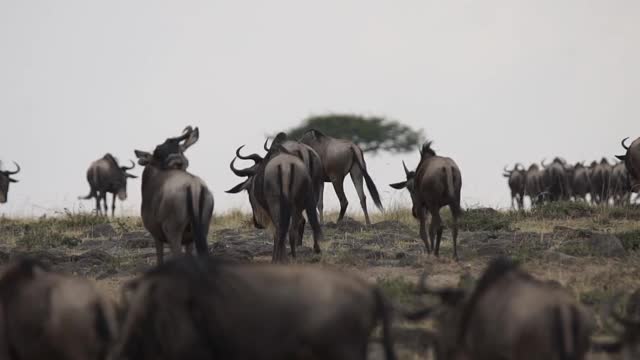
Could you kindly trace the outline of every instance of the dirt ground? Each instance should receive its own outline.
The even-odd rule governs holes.
[[[628,292],[640,288],[640,258],[636,252],[640,241],[640,221],[634,216],[606,216],[586,214],[540,218],[501,215],[490,210],[482,210],[479,224],[464,224],[458,240],[459,262],[452,260],[452,243],[449,229],[445,229],[440,258],[425,254],[423,244],[418,235],[417,223],[406,213],[378,215],[373,225],[366,227],[362,222],[349,218],[339,224],[329,221],[324,226],[325,239],[321,244],[322,254],[313,254],[310,232],[305,233],[305,240],[294,261],[341,268],[347,271],[356,272],[382,287],[394,303],[402,307],[416,307],[428,300],[412,294],[418,280],[425,272],[430,286],[455,286],[472,284],[493,257],[508,256],[521,261],[525,269],[540,278],[556,280],[571,290],[579,300],[593,309],[594,316],[599,317],[603,305],[619,291]],[[122,284],[155,264],[155,249],[153,240],[136,218],[107,219],[86,215],[66,215],[60,217],[26,220],[0,219],[0,265],[19,255],[29,254],[37,256],[57,270],[94,279],[102,290],[117,299]],[[209,235],[210,251],[213,255],[245,262],[269,262],[271,257],[272,241],[264,231],[253,229],[247,215],[235,213],[215,218]],[[394,325],[397,350],[401,359],[422,359],[430,357],[423,329],[430,323],[410,324],[399,321]],[[370,359],[382,359],[375,334]],[[606,336],[611,330],[603,326],[599,333]]]

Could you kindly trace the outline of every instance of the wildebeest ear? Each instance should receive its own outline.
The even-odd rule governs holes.
[[[404,182],[393,183],[395,184],[390,184],[388,185],[395,189],[402,189],[406,187],[406,181],[402,181]]]
[[[146,166],[150,163],[152,158],[152,154],[147,152],[138,150],[134,150],[135,154],[138,159],[138,164],[142,166]]]
[[[619,160],[624,161],[626,161],[626,155],[616,155],[615,157]]]
[[[9,182],[14,183],[20,182],[17,180],[12,178],[8,178]]]
[[[250,182],[250,180],[247,180],[237,185],[231,189],[230,189],[224,192],[228,193],[238,193],[242,191],[247,189]]]
[[[198,141],[199,137],[199,130],[197,126],[193,131],[191,131],[189,136],[185,141],[185,143],[180,147],[182,147],[182,151],[186,151],[187,149]]]

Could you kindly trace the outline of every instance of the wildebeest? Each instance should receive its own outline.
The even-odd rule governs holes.
[[[99,293],[91,281],[48,271],[45,266],[33,259],[22,259],[9,264],[0,279],[0,359],[39,360],[43,359],[58,360],[83,360],[90,359],[105,360],[117,336],[118,328],[115,305]]]
[[[558,284],[538,280],[521,270],[511,260],[500,258],[492,262],[479,280],[472,293],[468,294],[460,289],[426,289],[426,292],[438,295],[444,304],[430,314],[436,316],[438,325],[434,340],[437,360],[471,359],[478,360],[517,360],[562,359],[583,360],[589,348],[590,338],[593,331],[593,321],[586,311],[569,292]]]
[[[525,193],[526,196],[529,196],[532,206],[535,206],[539,204],[543,201],[543,173],[540,168],[537,164],[533,164],[529,166],[526,172]]]
[[[16,166],[16,170],[12,171],[5,170],[0,172],[0,203],[6,203],[8,199],[8,192],[10,183],[15,183],[19,181],[12,178],[11,175],[14,175],[20,172],[20,166],[15,161],[14,164]],[[2,164],[0,161],[0,167]]]
[[[629,204],[631,196],[631,186],[630,177],[626,168],[625,164],[621,162],[614,165],[612,169],[610,180],[610,196],[613,200],[614,204],[619,206],[622,205]]]
[[[544,159],[541,163],[543,167],[543,182],[544,190],[548,195],[550,201],[568,200],[570,197],[570,190],[568,178],[565,169],[565,162],[559,158],[555,158],[550,165],[544,164]]]
[[[436,256],[438,256],[443,229],[440,213],[440,209],[445,206],[449,206],[453,219],[452,233],[453,245],[453,257],[457,260],[457,249],[458,219],[461,214],[460,195],[462,182],[460,170],[456,164],[451,158],[438,156],[431,147],[432,142],[426,142],[421,149],[421,159],[415,171],[409,171],[403,161],[404,170],[407,180],[389,185],[396,189],[406,188],[411,195],[413,206],[412,210],[413,216],[419,220],[420,226],[420,235],[425,244],[428,254],[433,249]],[[426,231],[427,211],[431,216],[428,238]]]
[[[240,147],[236,152],[236,156],[252,160],[256,163],[249,168],[240,170],[234,167],[235,157],[230,164],[231,170],[238,176],[248,178],[228,191],[226,193],[238,193],[246,189],[252,208],[254,225],[259,228],[267,228],[273,235],[274,245],[272,262],[282,262],[287,260],[286,249],[286,240],[288,236],[292,257],[296,256],[295,245],[301,245],[304,226],[303,210],[306,212],[313,231],[314,251],[319,254],[320,248],[318,242],[322,237],[322,232],[318,220],[314,195],[312,180],[303,161],[280,145],[276,144],[272,146],[265,158],[255,154],[247,156],[240,156]]]
[[[324,175],[324,182],[331,182],[339,199],[341,207],[338,222],[343,219],[348,205],[348,201],[344,192],[343,183],[346,175],[350,174],[358,195],[365,216],[365,220],[367,225],[371,224],[367,208],[366,197],[363,187],[363,177],[376,206],[382,211],[383,208],[378,191],[372,179],[367,170],[362,150],[352,142],[347,140],[330,137],[315,129],[309,129],[302,137],[300,141],[314,149],[320,157],[322,162]],[[322,184],[319,194],[318,208],[321,215],[323,212],[323,196],[324,184]]]
[[[137,176],[128,173],[127,171],[132,170],[135,165],[131,160],[131,167],[121,166],[112,154],[108,153],[101,158],[93,162],[88,169],[86,175],[87,180],[90,186],[90,192],[87,196],[78,198],[85,200],[95,198],[96,204],[96,213],[101,214],[100,200],[102,200],[104,208],[104,214],[107,215],[107,193],[112,193],[112,216],[115,216],[115,211],[116,195],[121,202],[127,199],[127,178],[137,178]]]
[[[583,163],[578,162],[574,166],[573,177],[571,181],[571,185],[573,194],[576,200],[581,200],[586,201],[586,196],[590,193],[591,189],[590,177],[590,173],[589,169],[585,167]]]
[[[311,266],[287,266],[268,264],[230,264],[211,258],[183,258],[172,260],[150,271],[128,285],[125,304],[126,310],[121,339],[115,348],[113,359],[168,360],[252,359],[259,360],[302,359],[366,360],[369,336],[378,323],[382,324],[383,343],[386,359],[395,359],[390,330],[389,307],[380,291],[361,278],[331,269]]]
[[[630,146],[626,146],[625,142],[628,138],[622,140],[622,147],[626,150],[626,154],[617,156],[618,159],[624,162],[630,178],[631,185],[632,191],[636,192],[640,192],[640,138],[636,139]]]
[[[323,190],[324,180],[325,177],[321,159],[317,152],[310,146],[298,141],[290,140],[285,133],[281,132],[274,137],[271,147],[280,145],[290,153],[301,159],[304,163],[311,178],[313,187],[314,199],[314,203],[317,205],[320,200],[321,194],[321,190]],[[271,148],[267,146],[269,138],[264,142],[264,148],[268,153]],[[319,210],[320,222],[323,222],[323,212]]]
[[[207,237],[214,207],[214,201],[213,196],[204,182],[198,177],[186,171],[189,163],[184,153],[189,147],[196,143],[199,138],[199,131],[197,127],[193,129],[189,125],[181,136],[167,139],[164,143],[157,146],[152,154],[144,151],[134,150],[140,165],[145,167],[142,176],[142,197],[141,214],[144,226],[154,238],[156,246],[157,260],[159,264],[163,262],[164,254],[164,243],[168,243],[174,256],[181,253],[181,246],[185,245],[187,253],[192,253],[194,243],[199,256],[208,254]]]
[[[592,168],[591,175],[591,193],[592,201],[596,204],[608,204],[610,197],[610,184],[612,167],[606,158],[602,158],[599,164],[597,164]]]
[[[521,164],[516,164],[512,170],[508,170],[505,165],[503,176],[507,178],[511,194],[511,206],[514,210],[516,207],[520,210],[524,210],[524,199],[526,180],[526,172],[524,168]]]
[[[617,355],[615,359],[626,360],[635,360],[640,358],[640,319],[638,319],[637,304],[631,304],[627,303],[627,311],[625,315],[618,314],[615,310],[615,306],[621,298],[622,294],[617,294],[609,304],[606,316],[612,318],[616,323],[622,327],[621,331],[617,330],[616,338],[612,341],[604,341],[600,339],[592,342],[592,350],[598,353],[602,352]],[[629,301],[638,301],[638,296],[640,293],[636,291],[631,297]]]

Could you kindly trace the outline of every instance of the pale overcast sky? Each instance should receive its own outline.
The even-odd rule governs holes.
[[[93,202],[75,199],[89,192],[84,173],[91,162],[109,151],[122,160],[134,159],[133,149],[149,150],[169,136],[177,135],[187,124],[201,127],[200,142],[189,150],[190,170],[207,181],[216,198],[216,212],[249,205],[246,195],[228,195],[223,192],[239,181],[227,168],[236,147],[242,144],[255,151],[260,151],[265,134],[294,126],[307,115],[334,112],[384,115],[425,131],[439,152],[456,160],[463,174],[463,204],[507,207],[510,200],[501,167],[516,161],[527,163],[560,154],[572,162],[620,154],[620,138],[640,136],[640,1],[537,0],[523,1],[341,1],[174,1],[0,0],[0,158],[9,168],[13,159],[21,164],[20,182],[11,186],[8,204],[0,205],[0,214],[29,216],[64,208],[93,208]],[[418,158],[416,152],[400,156],[367,157],[369,170],[380,189],[384,203],[408,203],[408,196],[386,185],[402,179],[402,158],[414,167]],[[140,201],[140,180],[129,182],[129,200],[118,209],[136,215]],[[351,212],[361,213],[352,185],[347,178]],[[338,205],[330,185],[324,194],[330,208]]]

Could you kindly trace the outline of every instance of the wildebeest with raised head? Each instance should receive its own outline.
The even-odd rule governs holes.
[[[536,206],[541,203],[544,199],[543,191],[543,172],[537,164],[531,164],[526,172],[525,195],[529,196],[532,206]]]
[[[600,163],[595,164],[591,171],[591,193],[592,201],[596,204],[608,204],[610,197],[610,184],[612,167],[606,158],[602,158]]]
[[[12,171],[6,170],[0,170],[0,203],[6,203],[8,199],[8,195],[9,187],[10,183],[16,183],[19,181],[11,177],[11,175],[14,175],[20,172],[20,166],[15,161],[14,164],[16,166],[16,170]],[[0,161],[0,168],[2,164]]]
[[[452,229],[453,249],[453,257],[458,260],[457,251],[458,219],[462,212],[460,205],[460,195],[462,183],[460,170],[456,164],[451,158],[438,156],[431,147],[432,142],[426,142],[421,149],[421,159],[415,171],[409,171],[403,161],[406,180],[389,185],[396,189],[407,189],[411,195],[413,205],[412,210],[413,216],[417,218],[420,224],[420,235],[429,254],[433,248],[434,253],[438,257],[443,228],[439,210],[445,206],[449,206],[453,219]],[[428,238],[426,231],[427,211],[431,216]]]
[[[508,184],[510,189],[511,195],[511,206],[514,210],[516,207],[520,210],[524,210],[524,199],[526,180],[526,172],[524,168],[521,164],[516,164],[512,170],[508,170],[506,166],[503,171],[503,176],[508,179]]]
[[[186,171],[190,163],[183,153],[199,140],[199,129],[188,126],[181,136],[166,139],[164,143],[158,145],[152,153],[134,150],[140,165],[145,167],[142,176],[142,197],[141,214],[144,226],[148,230],[155,240],[158,263],[162,263],[164,258],[164,243],[168,244],[174,256],[180,254],[183,244],[188,253],[192,253],[194,243],[199,256],[208,254],[207,237],[214,207],[214,199],[206,184],[198,177]]]
[[[7,266],[0,278],[0,358],[10,360],[16,359],[25,360],[84,360],[89,359],[106,360],[108,353],[116,338],[118,329],[115,304],[99,292],[90,280],[68,276],[49,271],[46,267],[36,260],[24,258],[13,262]]]
[[[102,200],[104,208],[104,214],[107,215],[107,193],[112,193],[112,216],[115,216],[115,210],[116,196],[121,202],[127,199],[127,178],[137,178],[137,176],[128,173],[127,171],[132,170],[135,165],[131,160],[131,167],[120,166],[116,158],[112,154],[108,153],[101,158],[93,162],[88,169],[86,174],[86,178],[90,186],[90,192],[87,196],[78,198],[85,200],[95,198],[96,204],[96,213],[101,214],[100,200]]]
[[[321,194],[321,190],[323,190],[324,178],[325,178],[321,159],[318,153],[311,147],[298,141],[288,139],[287,135],[283,131],[274,137],[270,147],[268,145],[269,138],[264,142],[264,148],[268,153],[271,147],[280,145],[290,153],[301,159],[304,163],[311,178],[313,187],[314,199],[316,206],[320,200]],[[322,211],[319,211],[320,218],[320,222],[323,222],[323,216]],[[245,158],[239,157],[241,159]]]
[[[586,201],[586,196],[590,193],[591,189],[590,176],[590,172],[588,168],[583,165],[585,164],[579,162],[574,165],[573,176],[571,184],[573,195],[576,200],[581,200]]]
[[[342,139],[337,139],[326,135],[319,131],[314,129],[309,129],[302,137],[300,141],[314,149],[319,155],[322,161],[324,176],[324,182],[331,182],[339,199],[341,208],[338,221],[343,219],[348,205],[348,201],[344,192],[343,183],[347,174],[350,174],[359,198],[365,216],[365,220],[367,225],[371,224],[367,208],[366,197],[363,187],[363,178],[376,206],[381,210],[383,209],[379,194],[374,182],[368,172],[362,151],[357,145],[350,141]],[[321,215],[323,212],[323,196],[324,184],[322,184],[319,193],[318,208]]]
[[[625,165],[629,175],[631,184],[631,190],[634,192],[640,192],[640,138],[636,139],[630,146],[626,146],[625,142],[629,138],[626,138],[621,141],[622,147],[626,150],[626,154],[616,156],[619,160],[623,161]]]
[[[511,260],[500,258],[493,261],[486,270],[470,294],[460,289],[423,289],[428,293],[439,295],[443,304],[432,310],[423,312],[436,317],[438,330],[432,335],[435,344],[436,360],[458,360],[463,359],[486,360],[520,360],[561,359],[583,360],[589,348],[590,340],[594,325],[586,310],[575,299],[570,292],[558,284],[538,280],[518,268]]]
[[[248,194],[253,214],[254,225],[259,228],[267,228],[273,235],[274,246],[272,262],[283,262],[287,260],[286,249],[286,240],[288,236],[292,257],[296,256],[296,245],[302,245],[302,234],[304,227],[303,211],[305,210],[313,231],[314,251],[319,254],[320,248],[318,242],[322,237],[322,232],[318,220],[311,176],[302,160],[286,150],[283,146],[277,144],[272,146],[267,155],[263,158],[257,154],[246,156],[241,156],[239,147],[235,156],[253,160],[254,165],[246,169],[236,169],[234,165],[236,158],[232,160],[230,167],[234,174],[241,177],[247,177],[246,180],[226,192],[237,193],[246,190]]]
[[[542,178],[543,180],[544,192],[547,194],[550,201],[569,200],[571,195],[570,192],[569,180],[566,173],[565,166],[566,162],[561,159],[556,157],[551,164],[547,165],[542,160],[543,172]]]
[[[133,359],[140,360],[207,360],[214,359],[239,360],[322,359],[345,360],[366,360],[369,334],[381,322],[385,359],[395,359],[390,330],[389,307],[379,289],[360,278],[344,272],[316,266],[260,264],[232,264],[209,258],[183,258],[170,261],[159,267],[151,270],[127,285],[124,295],[126,314],[119,343],[115,347],[113,360]]]

